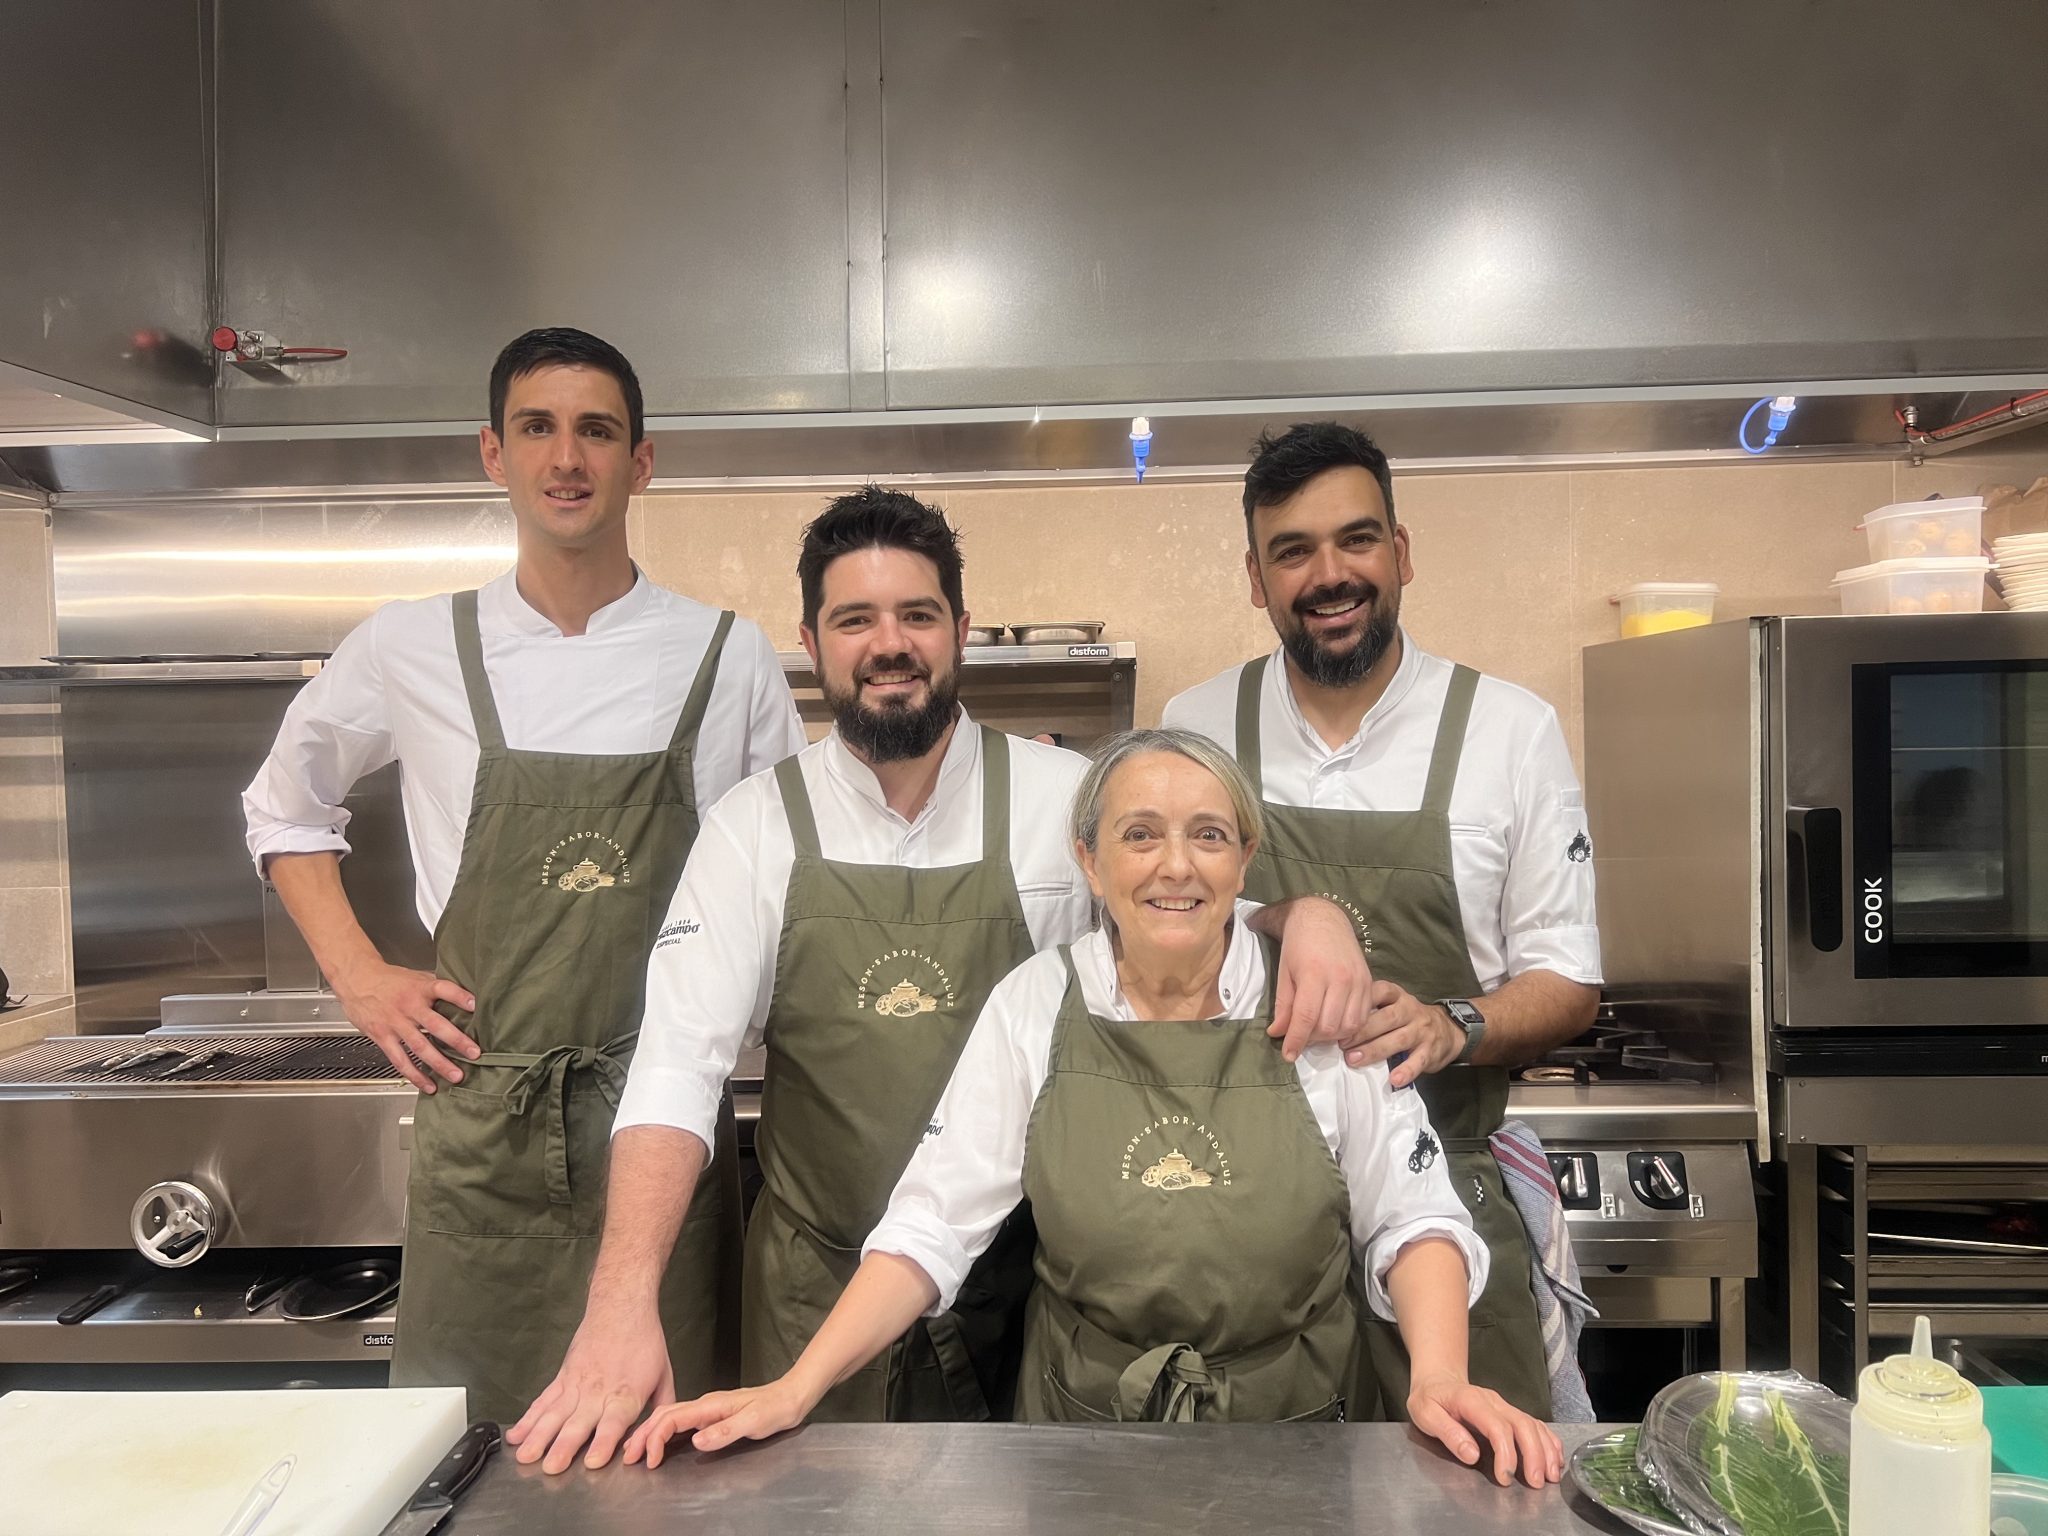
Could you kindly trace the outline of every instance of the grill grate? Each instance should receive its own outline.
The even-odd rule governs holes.
[[[291,1034],[180,1035],[175,1037],[91,1036],[53,1038],[0,1061],[0,1086],[41,1088],[239,1086],[400,1081],[376,1043],[359,1034]],[[165,1046],[180,1054],[130,1068],[106,1068],[99,1063],[118,1055]],[[173,1072],[180,1063],[215,1050],[223,1053],[205,1067]]]

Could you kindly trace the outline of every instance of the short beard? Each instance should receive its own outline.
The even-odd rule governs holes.
[[[1356,643],[1348,651],[1330,651],[1310,634],[1298,615],[1291,615],[1293,622],[1279,630],[1286,653],[1306,680],[1314,686],[1333,690],[1351,687],[1366,677],[1387,653],[1398,632],[1398,608],[1382,606],[1376,593],[1370,603],[1366,624]]]
[[[957,670],[928,680],[928,699],[922,707],[893,706],[874,710],[860,704],[858,685],[845,693],[821,680],[821,690],[843,740],[871,765],[920,758],[934,748],[956,716],[958,676]]]

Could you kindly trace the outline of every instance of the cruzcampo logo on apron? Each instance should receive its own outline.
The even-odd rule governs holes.
[[[540,884],[575,896],[618,885],[630,886],[632,879],[630,861],[623,847],[615,840],[599,832],[579,832],[563,839],[550,850],[543,862]]]
[[[1120,1181],[1137,1180],[1143,1187],[1169,1192],[1232,1185],[1232,1172],[1228,1157],[1215,1134],[1188,1115],[1167,1115],[1150,1122],[1127,1141],[1121,1157]],[[1184,1145],[1197,1147],[1197,1155],[1215,1166],[1207,1168],[1183,1151]]]
[[[941,965],[925,952],[897,947],[881,954],[861,973],[857,985],[855,1005],[857,1013],[872,1011],[888,1018],[908,1019],[954,1007],[957,997],[954,982]]]

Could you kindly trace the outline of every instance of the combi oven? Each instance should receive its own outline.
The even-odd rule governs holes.
[[[1764,729],[1769,929],[1767,964],[1771,1024],[1782,1030],[2048,1027],[2048,612],[1939,616],[1772,619],[1756,626]]]

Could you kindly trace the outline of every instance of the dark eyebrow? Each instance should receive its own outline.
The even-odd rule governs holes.
[[[579,425],[595,423],[606,425],[618,430],[624,430],[625,423],[615,414],[605,411],[589,411],[578,414],[577,421]],[[511,420],[518,422],[532,420],[553,421],[552,413],[540,407],[525,407],[511,412]]]
[[[1384,520],[1376,514],[1368,513],[1341,526],[1334,536],[1339,539],[1354,533],[1369,531],[1383,533],[1385,528]],[[1267,540],[1265,548],[1268,559],[1290,540],[1307,539],[1308,535],[1298,530],[1282,530]]]
[[[823,615],[826,622],[833,622],[840,618],[860,613],[869,613],[877,611],[880,605],[869,600],[857,600],[835,605]],[[900,611],[944,613],[943,606],[937,598],[915,598],[900,605]]]

